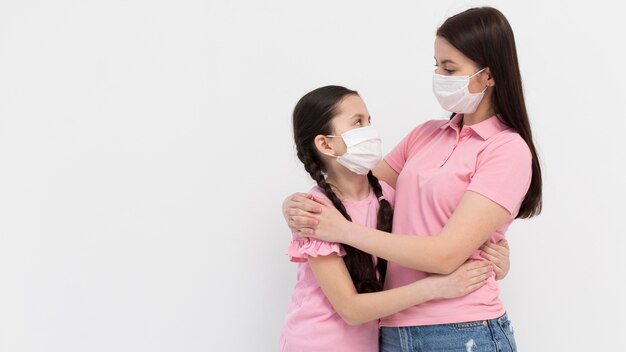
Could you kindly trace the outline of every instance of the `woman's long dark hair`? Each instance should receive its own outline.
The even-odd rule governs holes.
[[[514,36],[509,23],[502,13],[496,9],[489,7],[479,7],[470,9],[449,18],[438,28],[436,35],[447,40],[454,47],[477,64],[480,68],[489,67],[496,83],[493,92],[493,98],[495,111],[500,121],[514,130],[522,137],[529,147],[532,154],[532,180],[528,191],[521,205],[517,218],[528,218],[538,215],[542,208],[542,178],[540,164],[534,144],[524,98]]]
[[[326,181],[325,176],[326,168],[319,155],[314,143],[315,137],[319,135],[332,135],[331,120],[339,113],[338,105],[346,97],[352,95],[358,96],[358,92],[339,86],[326,86],[314,90],[303,96],[296,105],[293,112],[293,119],[294,139],[297,150],[297,155],[308,173],[346,219],[351,220],[344,206]],[[371,255],[348,245],[343,245],[346,252],[344,259],[354,285],[358,293],[374,292],[382,290],[386,273],[387,261],[381,258],[377,258],[377,265],[375,269]],[[377,229],[391,233],[393,211],[391,205],[383,196],[381,185],[371,171],[366,175],[374,193],[379,200],[379,207],[377,219]],[[376,275],[377,269],[380,277]]]

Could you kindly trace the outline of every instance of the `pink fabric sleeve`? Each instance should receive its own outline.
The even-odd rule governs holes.
[[[289,255],[292,262],[306,262],[309,256],[315,257],[322,256],[326,256],[335,253],[339,256],[343,256],[347,255],[341,244],[329,242],[308,238],[294,238],[291,242],[287,250],[287,255]]]
[[[529,188],[532,175],[532,155],[525,141],[515,133],[510,133],[500,140],[495,141],[482,151],[477,161],[476,170],[467,190],[478,193],[497,203],[509,211],[512,216],[516,216],[520,206]]]
[[[407,159],[409,147],[412,143],[411,142],[414,138],[417,128],[416,128],[408,134],[405,138],[384,157],[384,159],[395,172],[400,173],[403,168],[405,163]]]
[[[286,253],[292,262],[306,262],[309,256],[315,257],[322,256],[326,256],[335,253],[339,256],[345,256],[346,253],[343,247],[338,243],[324,241],[312,238],[302,238],[294,235]],[[318,186],[314,186],[308,193],[311,194],[320,199],[329,200],[328,198]]]
[[[392,169],[398,173],[401,172],[406,162],[410,157],[414,153],[419,149],[419,144],[420,140],[425,140],[423,136],[440,127],[448,121],[443,120],[430,120],[416,127],[393,149],[383,158],[389,164]]]

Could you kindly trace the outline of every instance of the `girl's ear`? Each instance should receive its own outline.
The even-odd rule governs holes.
[[[495,86],[496,83],[492,74],[489,67],[487,67],[484,72],[485,73],[484,78],[484,85],[487,86],[491,87]]]
[[[335,155],[334,150],[332,146],[330,144],[330,137],[327,137],[323,135],[317,135],[314,140],[314,143],[317,150],[319,152],[326,155]]]

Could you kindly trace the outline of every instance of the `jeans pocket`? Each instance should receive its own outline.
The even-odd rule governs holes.
[[[498,324],[503,333],[504,334],[511,349],[511,351],[515,352],[517,351],[516,346],[513,327],[511,323],[506,314],[503,315],[503,316],[497,319]]]

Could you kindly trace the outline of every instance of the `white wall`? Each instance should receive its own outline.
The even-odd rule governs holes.
[[[295,268],[283,254],[290,238],[279,211],[283,197],[295,191],[306,191],[311,185],[295,156],[291,137],[290,112],[298,98],[309,90],[325,84],[340,84],[361,91],[388,150],[416,125],[431,118],[446,118],[430,92],[434,30],[446,17],[477,2],[283,1],[41,1],[0,1],[0,351],[274,351],[295,278]],[[508,234],[512,248],[512,271],[502,284],[504,300],[514,324],[520,351],[597,351],[616,346],[623,328],[625,288],[618,285],[625,276],[623,201],[626,197],[622,174],[625,170],[624,49],[620,15],[609,1],[580,2],[512,1],[487,1],[507,15],[515,31],[530,115],[545,170],[545,210],[539,218],[514,223]]]

